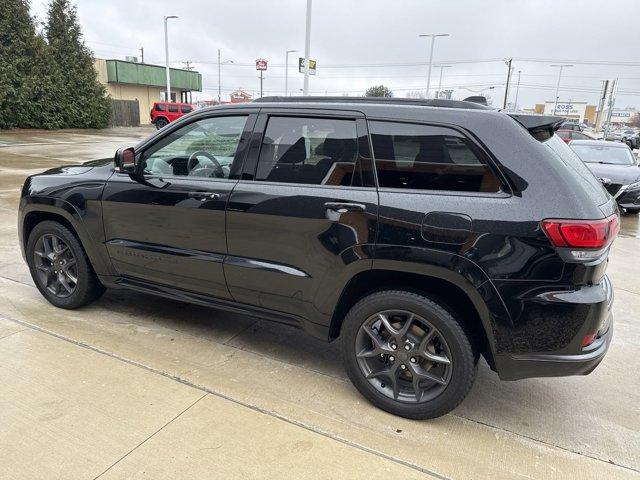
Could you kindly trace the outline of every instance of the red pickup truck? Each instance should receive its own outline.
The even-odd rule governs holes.
[[[150,112],[151,122],[156,125],[157,129],[160,129],[168,124],[184,115],[193,111],[194,107],[192,104],[172,102],[154,102],[154,103]]]

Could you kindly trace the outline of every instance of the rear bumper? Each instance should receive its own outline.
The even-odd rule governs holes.
[[[612,312],[613,294],[613,288],[609,279],[605,276],[600,284],[587,287],[565,296],[564,301],[573,300],[580,303],[585,309],[581,310],[583,314],[588,312],[582,325],[575,336],[564,347],[559,350],[552,351],[505,353],[496,356],[496,370],[502,380],[514,380],[535,377],[548,377],[582,375],[586,375],[592,372],[602,360],[607,352],[613,336],[613,316]],[[596,339],[588,346],[582,348],[581,341],[585,336],[591,334],[597,330]],[[601,301],[589,303],[596,298]],[[576,295],[572,300],[571,295]]]
[[[575,354],[538,354],[514,355],[501,359],[500,364],[499,375],[502,380],[514,380],[535,377],[558,377],[563,376],[586,375],[590,373],[597,367],[604,357],[610,345],[613,335],[613,321],[611,312],[607,330],[591,345],[581,353]]]

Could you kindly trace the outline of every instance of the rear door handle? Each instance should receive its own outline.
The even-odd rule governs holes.
[[[219,193],[215,193],[203,191],[196,191],[192,192],[188,193],[189,198],[199,199],[199,200],[203,201],[212,200],[216,200],[220,199],[221,195]]]
[[[327,209],[335,211],[339,213],[344,213],[350,211],[355,211],[362,212],[366,210],[366,206],[363,204],[355,203],[333,202],[326,202],[324,205]]]

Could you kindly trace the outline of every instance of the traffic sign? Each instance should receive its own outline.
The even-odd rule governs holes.
[[[309,74],[311,75],[315,75],[316,73],[316,61],[310,59],[309,62]],[[301,73],[305,73],[305,58],[299,57],[299,72]]]

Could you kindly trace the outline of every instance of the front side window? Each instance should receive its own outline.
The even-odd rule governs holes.
[[[261,181],[323,185],[351,186],[357,156],[356,125],[354,120],[310,118],[298,117],[271,117],[268,122],[260,152],[256,176],[256,180]]]
[[[500,183],[491,168],[482,159],[482,155],[472,142],[456,131],[448,128],[416,124],[379,121],[370,121],[369,126],[371,135],[379,186],[391,188],[472,192],[496,192],[500,190]]]
[[[245,115],[241,116],[218,117],[199,120],[189,124],[171,133],[148,149],[143,152],[144,174],[166,176],[187,176],[211,178],[229,178],[230,169],[247,119]]]
[[[189,113],[193,111],[192,107],[187,105],[183,105],[181,108],[182,113]]]

